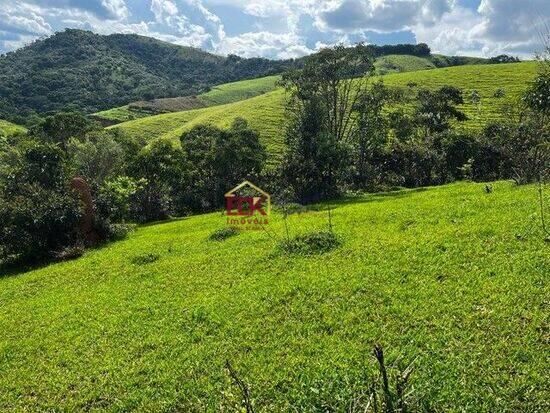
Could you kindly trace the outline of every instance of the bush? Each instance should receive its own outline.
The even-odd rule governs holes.
[[[137,182],[142,182],[131,197],[131,215],[137,222],[145,222],[166,219],[174,212],[174,206],[177,195],[186,187],[187,179],[187,165],[183,151],[173,146],[171,142],[165,141],[156,141],[148,147],[144,147],[129,167],[130,175]]]
[[[110,225],[108,239],[113,240],[121,240],[127,238],[128,234],[136,228],[136,224],[120,223]]]
[[[236,229],[229,227],[225,228],[222,228],[215,231],[209,236],[209,240],[216,241],[222,241],[228,238],[238,235],[239,232]]]
[[[200,125],[183,134],[180,139],[187,163],[186,165],[191,185],[186,186],[177,198],[177,203],[193,211],[205,211],[221,206],[224,201],[224,195],[228,190],[246,179],[254,180],[260,174],[267,156],[265,149],[260,142],[258,134],[250,129],[244,119],[237,118],[228,130],[223,130],[212,126]]]
[[[160,258],[160,255],[153,253],[144,253],[146,254],[142,254],[132,257],[131,262],[135,265],[144,265],[152,263],[156,261]]]
[[[291,254],[300,255],[309,255],[325,253],[339,246],[340,242],[336,236],[336,235],[331,232],[321,231],[295,237],[288,240],[284,240],[280,242],[278,247],[280,251]]]
[[[111,178],[121,173],[124,165],[124,152],[122,147],[115,139],[112,133],[94,133],[81,140],[74,138],[70,139],[67,146],[67,151],[71,160],[71,165],[74,170],[75,174],[86,179],[88,183],[98,186],[102,184],[106,179]]]
[[[84,254],[85,248],[83,244],[77,243],[77,244],[66,247],[59,251],[54,254],[56,259],[61,261],[65,261],[78,258]]]
[[[77,225],[81,217],[81,208],[79,202],[69,193],[55,191],[43,188],[36,184],[23,186],[17,195],[0,203],[0,221],[2,225],[0,229],[1,261],[30,260],[39,260],[51,256],[54,251],[59,251],[69,246],[75,245],[78,239]]]

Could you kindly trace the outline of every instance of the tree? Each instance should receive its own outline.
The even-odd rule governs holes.
[[[354,182],[357,187],[365,188],[373,184],[373,176],[369,177],[369,173],[374,174],[375,167],[374,162],[375,153],[387,142],[388,123],[382,112],[389,97],[388,91],[381,81],[372,85],[366,93],[361,96],[353,109],[357,114],[357,118],[358,131],[353,142],[353,149],[355,169]]]
[[[302,70],[297,70],[283,74],[283,81],[289,95],[286,105],[286,112],[289,120],[286,129],[287,151],[282,168],[283,180],[292,187],[297,198],[303,202],[315,201],[336,194],[337,177],[343,173],[343,153],[352,143],[358,132],[357,112],[355,108],[367,91],[368,75],[372,72],[371,49],[360,44],[352,48],[346,48],[341,45],[324,49],[306,59]]]
[[[0,179],[0,250],[0,262],[11,260],[29,260],[40,259],[76,242],[78,238],[77,224],[81,214],[81,208],[78,200],[67,187],[67,168],[65,155],[58,145],[31,140],[22,140],[1,158]]]
[[[513,63],[520,62],[520,59],[516,57],[504,54],[489,58],[489,63],[495,64],[504,63]]]
[[[466,115],[455,107],[456,105],[464,103],[461,91],[455,87],[449,86],[445,86],[433,92],[429,90],[423,89],[418,92],[418,101],[415,113],[419,126],[424,128],[426,134],[442,132],[449,129],[451,120],[464,121],[468,119]]]
[[[139,221],[144,222],[165,219],[175,210],[173,200],[180,187],[186,185],[186,163],[183,151],[175,147],[171,142],[164,140],[153,141],[148,147],[143,148],[128,169],[132,177],[143,183],[132,199],[134,216]]]
[[[183,134],[180,139],[189,167],[189,171],[193,184],[183,196],[184,204],[188,205],[192,210],[208,210],[222,205],[225,193],[234,186],[246,179],[253,179],[258,176],[262,170],[267,156],[265,149],[260,142],[259,135],[248,127],[247,122],[238,117],[227,131],[212,126],[200,125]]]
[[[81,140],[74,138],[70,139],[67,146],[67,151],[74,174],[84,177],[93,186],[98,187],[109,178],[111,178],[121,173],[124,168],[124,151],[121,145],[117,142],[112,134],[108,132],[97,132],[90,134]]]
[[[352,48],[346,48],[341,45],[323,49],[319,53],[307,57],[303,69],[288,72],[283,75],[283,82],[290,94],[289,109],[296,110],[310,99],[318,98],[319,112],[322,116],[323,128],[338,141],[348,143],[357,130],[355,113],[352,109],[366,92],[369,78],[373,69],[370,52],[366,46],[360,44]]]
[[[300,106],[300,111],[289,115],[289,120],[286,130],[286,137],[287,149],[281,167],[281,173],[284,182],[291,190],[296,200],[303,204],[314,202],[335,196],[338,192],[335,183],[335,176],[342,171],[346,152],[344,143],[336,140],[335,136],[327,132],[323,123],[323,115],[322,104],[319,97],[313,97]]]
[[[53,115],[48,116],[30,129],[31,135],[47,139],[54,143],[58,143],[65,147],[70,138],[83,138],[89,132],[95,129],[100,129],[99,124],[90,120],[82,114],[78,112],[59,112]]]

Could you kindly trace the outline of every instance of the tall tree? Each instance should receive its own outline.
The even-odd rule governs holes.
[[[426,135],[443,132],[449,129],[451,120],[464,121],[468,119],[466,115],[455,106],[464,103],[461,89],[450,86],[444,86],[435,91],[423,89],[418,92],[418,104],[415,111],[415,115],[419,125],[425,129]]]
[[[369,176],[369,172],[373,172],[375,152],[377,151],[385,144],[388,130],[388,123],[383,114],[383,110],[389,98],[389,91],[380,80],[371,86],[368,91],[361,96],[353,109],[357,114],[357,123],[358,131],[353,142],[355,171],[354,178],[354,184],[358,187],[364,188],[368,186]]]
[[[294,70],[283,75],[283,83],[286,87],[288,94],[286,109],[288,120],[286,133],[287,151],[282,169],[283,178],[293,189],[296,197],[303,202],[310,202],[335,194],[336,175],[341,172],[344,151],[358,133],[357,112],[353,109],[366,93],[369,77],[373,67],[370,56],[371,50],[360,44],[352,48],[346,48],[340,45],[322,51],[305,59],[303,70]]]

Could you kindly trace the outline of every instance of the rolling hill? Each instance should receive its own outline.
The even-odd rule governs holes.
[[[82,258],[0,278],[0,411],[234,411],[240,397],[223,367],[229,359],[251,391],[256,411],[346,411],[351,399],[370,385],[365,373],[376,374],[376,366],[372,361],[372,344],[382,343],[390,365],[399,357],[403,365],[415,360],[411,381],[415,398],[420,398],[427,411],[546,411],[548,406],[547,375],[548,313],[544,303],[548,300],[550,260],[541,230],[532,219],[537,203],[536,187],[495,182],[493,193],[485,193],[484,184],[465,183],[344,199],[333,203],[332,221],[342,246],[322,255],[286,255],[277,250],[277,239],[284,236],[283,218],[277,213],[271,218],[268,231],[246,231],[223,241],[209,241],[210,234],[227,224],[218,212],[139,228],[129,238],[86,253]],[[323,205],[289,217],[291,237],[327,228],[326,211]]]
[[[519,63],[488,65],[469,65],[386,75],[382,77],[386,85],[410,89],[427,88],[434,89],[448,84],[463,89],[466,103],[461,107],[470,119],[459,126],[468,130],[476,130],[482,128],[487,122],[500,120],[505,114],[503,109],[507,103],[512,102],[519,97],[536,74],[537,68],[536,62],[524,62]],[[271,92],[249,99],[228,104],[193,110],[157,115],[122,123],[114,126],[129,134],[137,134],[149,140],[159,138],[178,139],[182,132],[198,124],[207,123],[223,127],[229,126],[236,116],[246,118],[253,129],[258,131],[272,156],[270,161],[274,162],[283,149],[284,113],[284,90],[278,89]],[[479,105],[473,104],[469,97],[474,89],[482,97]],[[498,97],[497,90],[504,92],[504,96]]]
[[[109,122],[113,123],[117,123],[149,116],[160,113],[181,111],[230,103],[239,101],[263,94],[275,89],[280,76],[269,76],[260,78],[228,83],[212,87],[210,91],[195,96],[191,96],[175,98],[163,98],[150,101],[142,101],[119,107],[95,113],[93,117],[105,123]]]
[[[82,30],[69,29],[7,54],[0,56],[0,118],[21,123],[32,113],[41,113],[71,108],[90,113],[144,99],[190,95],[200,93],[217,84],[276,74],[295,64],[294,60],[276,61],[260,58],[245,59],[235,56],[224,57],[211,54],[198,49],[180,46],[133,34],[114,34],[106,36]]]
[[[186,96],[174,98],[162,98],[149,101],[138,101],[119,107],[110,109],[93,114],[93,117],[108,125],[136,119],[162,113],[176,112],[235,102],[256,96],[275,89],[278,75],[224,84],[213,87],[210,91],[196,96]],[[424,57],[402,54],[404,55],[385,55],[376,58],[374,64],[375,74],[380,75],[432,69],[439,67],[446,67],[473,64],[486,64],[488,60],[481,58],[472,58],[456,56],[452,57],[440,55],[433,55]]]
[[[374,65],[376,74],[381,75],[392,73],[397,73],[422,70],[434,69],[436,67],[429,58],[406,55],[386,55],[388,56],[383,56],[376,59]]]

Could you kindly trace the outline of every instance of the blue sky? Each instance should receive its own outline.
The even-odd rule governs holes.
[[[437,53],[483,56],[493,56],[503,52],[528,58],[542,49],[542,38],[550,32],[550,0],[20,0],[0,0],[0,53],[12,50],[67,27],[87,29],[103,34],[119,32],[140,34],[182,45],[194,46],[222,55],[233,53],[246,57],[259,56],[274,58],[296,57],[310,53],[326,45],[338,43],[352,44],[361,41],[378,44],[426,42]]]

